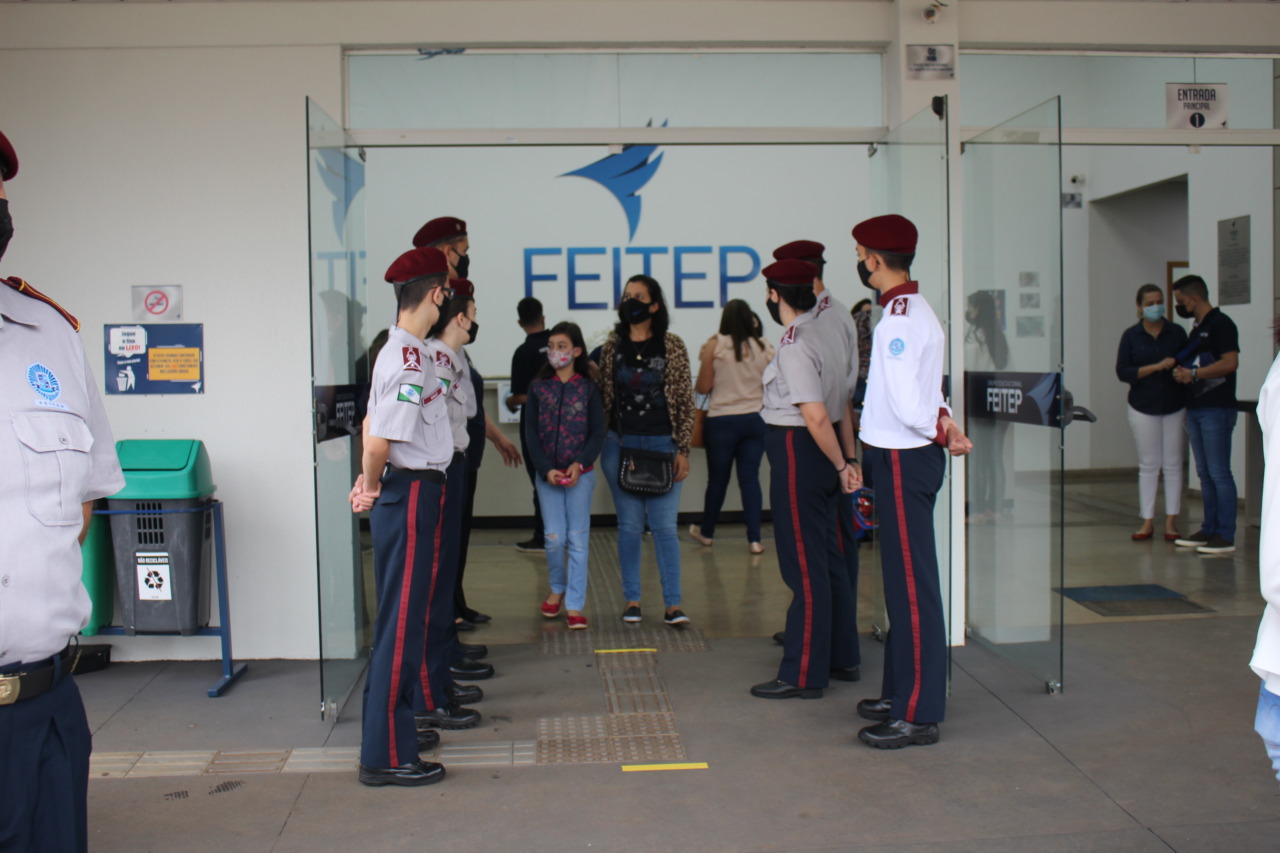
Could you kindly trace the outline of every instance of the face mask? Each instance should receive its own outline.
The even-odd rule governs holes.
[[[1144,320],[1154,323],[1163,320],[1165,316],[1165,307],[1163,303],[1144,306],[1142,312]]]
[[[857,268],[858,274],[864,286],[871,289],[875,289],[874,285],[871,282],[871,273],[866,266],[865,261],[859,261]]]
[[[1175,309],[1178,316],[1185,319],[1189,319],[1195,316],[1194,312],[1180,304],[1177,304]]]
[[[780,313],[780,302],[776,302],[769,300],[766,305],[769,315],[776,324],[782,325],[783,323]]]
[[[568,351],[563,351],[548,349],[547,354],[548,361],[552,368],[558,370],[569,365],[573,362],[574,357],[572,350]]]
[[[0,199],[0,257],[3,257],[14,231],[12,219],[9,212],[9,204],[7,199]]]
[[[472,320],[471,325],[468,331],[468,344],[474,344],[477,338],[479,325],[476,321]]]
[[[457,278],[462,279],[469,279],[469,255],[459,255],[455,263],[455,269],[457,273]]]
[[[649,304],[634,298],[627,298],[619,305],[619,316],[622,321],[631,325],[641,323],[650,318]]]

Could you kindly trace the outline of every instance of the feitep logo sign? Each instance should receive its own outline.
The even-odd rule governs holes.
[[[536,296],[539,287],[556,286],[565,288],[569,310],[611,310],[620,300],[626,279],[639,272],[670,284],[670,304],[679,308],[715,308],[728,302],[730,285],[753,281],[761,270],[760,257],[754,248],[744,245],[631,245],[641,224],[642,199],[639,193],[654,179],[665,155],[654,145],[627,145],[620,151],[557,177],[581,177],[595,182],[610,193],[622,208],[628,230],[627,245],[603,246],[530,247],[523,250],[524,296]],[[685,296],[686,282],[706,281],[711,274],[717,276],[719,301],[690,299]],[[579,296],[579,286],[604,280],[605,275],[612,281],[613,303],[587,301]],[[648,192],[659,191],[660,180]]]

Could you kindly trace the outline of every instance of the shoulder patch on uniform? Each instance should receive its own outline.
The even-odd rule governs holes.
[[[446,352],[438,351],[435,356],[434,362],[436,366],[444,367],[452,369],[453,364],[451,358]]]
[[[895,358],[900,356],[906,351],[906,344],[902,338],[895,338],[890,341],[888,348],[889,354]]]
[[[421,355],[418,348],[410,346],[402,347],[403,361],[403,369],[407,371],[416,372],[421,372]]]
[[[793,325],[788,327],[781,339],[779,345],[780,347],[789,345],[795,341],[795,327]]]
[[[78,320],[50,297],[42,293],[20,278],[15,276],[0,280],[5,284],[17,292],[42,302],[55,309],[72,327],[76,331],[80,331],[80,324]]]
[[[408,384],[400,384],[398,390],[397,401],[407,402],[420,405],[422,401],[422,387],[418,385]]]
[[[899,296],[892,300],[889,312],[890,315],[907,316],[909,309],[909,299],[905,296]]]
[[[831,298],[829,293],[824,293],[819,300],[816,306],[815,314],[821,314],[831,306]]]

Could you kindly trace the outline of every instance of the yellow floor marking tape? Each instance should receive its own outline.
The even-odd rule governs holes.
[[[710,769],[708,763],[701,763],[661,764],[639,765],[623,765],[620,769],[624,772],[659,771],[676,770]]]
[[[598,649],[593,653],[600,654],[627,653],[643,652],[652,653],[657,653],[657,648],[633,648],[631,649]]]

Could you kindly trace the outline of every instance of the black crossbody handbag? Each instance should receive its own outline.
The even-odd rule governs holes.
[[[674,485],[674,453],[626,447],[622,442],[624,437],[616,380],[616,375],[619,353],[615,348],[614,359],[614,375],[609,378],[614,383],[615,401],[615,417],[620,445],[620,462],[617,478],[618,485],[624,491],[643,496],[660,496],[669,492]]]

